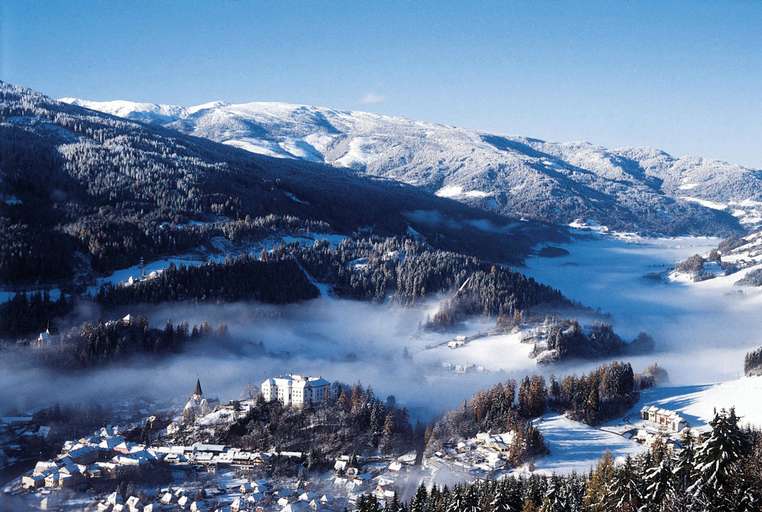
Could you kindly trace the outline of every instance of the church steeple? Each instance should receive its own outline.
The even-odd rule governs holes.
[[[200,379],[197,378],[197,381],[194,392],[194,396],[196,396],[201,397],[203,394],[200,382]]]

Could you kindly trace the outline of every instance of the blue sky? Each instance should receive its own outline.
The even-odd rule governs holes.
[[[37,89],[50,95],[190,104],[219,99],[230,101],[276,100],[373,111],[485,130],[556,140],[587,140],[607,146],[650,144],[677,154],[698,154],[762,168],[762,2],[653,1],[631,2],[451,2],[443,0],[432,2],[184,1],[43,1],[1,0],[0,5],[0,78]]]

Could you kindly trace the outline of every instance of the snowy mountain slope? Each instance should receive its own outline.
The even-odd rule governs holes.
[[[607,149],[587,143],[551,143],[535,139],[497,135],[396,117],[293,104],[257,102],[241,104],[211,103],[190,107],[119,101],[99,102],[64,97],[63,101],[127,118],[157,124],[269,156],[301,159],[350,168],[357,172],[399,180],[472,205],[505,214],[566,224],[576,220],[607,225],[610,229],[665,234],[729,234],[762,223],[762,172],[723,162],[693,157],[676,158],[660,150],[645,148]]]
[[[478,256],[491,261],[519,263],[537,241],[558,238],[563,231],[544,223],[526,222],[474,208],[396,181],[357,175],[346,170],[303,160],[266,157],[173,130],[120,118],[56,101],[35,91],[0,81],[0,283],[24,286],[35,283],[56,284],[80,276],[106,273],[135,264],[144,258],[149,261],[211,245],[214,238],[223,235],[231,240],[241,230],[254,234],[261,222],[276,226],[282,233],[320,230],[347,235],[357,232],[381,235],[421,236],[434,246]],[[147,106],[145,115],[171,117],[178,113],[175,109]]]

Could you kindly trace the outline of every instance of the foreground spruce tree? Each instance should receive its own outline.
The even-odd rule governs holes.
[[[738,425],[738,419],[732,407],[729,412],[724,410],[715,413],[714,418],[710,423],[712,430],[708,438],[697,448],[694,459],[696,478],[695,482],[688,488],[688,492],[694,497],[699,505],[708,512],[736,510],[738,494],[734,490],[739,472],[739,461],[746,451],[746,443],[743,434]]]

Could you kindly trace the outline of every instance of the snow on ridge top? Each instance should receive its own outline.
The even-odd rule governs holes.
[[[762,209],[733,203],[746,199],[762,202],[762,172],[694,157],[676,158],[661,150],[645,147],[610,149],[584,141],[558,143],[359,111],[349,111],[286,102],[210,103],[187,107],[119,102],[89,102],[75,100],[81,105],[144,122],[154,123],[265,155],[313,161],[352,169],[358,173],[387,178],[426,188],[432,192],[503,214],[566,225],[578,218],[605,219],[612,230],[672,234],[679,228],[688,233],[729,235],[741,229],[740,217],[745,227],[762,222]],[[730,204],[735,208],[718,208]]]
[[[229,105],[225,102],[220,100],[208,102],[188,107],[184,108],[187,114],[191,115],[200,111],[205,110],[213,109]]]
[[[165,104],[159,104],[144,102],[137,102],[126,100],[94,101],[81,99],[70,97],[59,98],[59,102],[75,105],[121,117],[130,117],[131,114],[140,113],[158,114],[165,117],[173,117],[171,118],[183,117],[185,110],[183,107]]]

